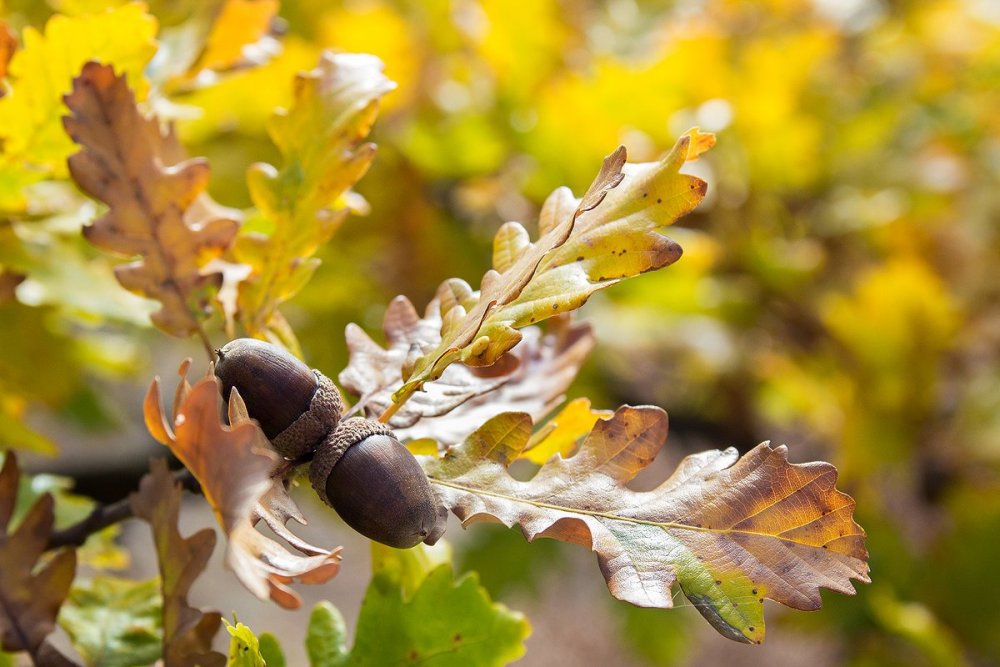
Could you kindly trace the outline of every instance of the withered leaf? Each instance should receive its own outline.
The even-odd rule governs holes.
[[[404,385],[394,394],[394,401],[400,404],[458,360],[473,366],[490,366],[520,341],[520,328],[581,307],[593,293],[626,278],[667,266],[681,257],[681,247],[656,231],[694,209],[704,196],[707,186],[701,179],[679,173],[682,166],[712,146],[715,137],[693,130],[679,140],[669,154],[658,163],[627,164],[623,146],[605,159],[602,169],[582,199],[576,200],[567,188],[557,189],[544,204],[539,221],[539,240],[532,244],[524,227],[513,221],[502,226],[494,240],[493,268],[483,276],[478,292],[459,279],[448,280],[437,290],[443,319],[441,343],[415,360]]]
[[[170,473],[164,460],[154,460],[151,465],[151,472],[142,479],[138,491],[129,498],[134,515],[150,524],[154,540],[161,580],[163,603],[163,657],[166,665],[211,667],[225,665],[225,656],[211,649],[212,641],[221,624],[221,615],[216,611],[204,612],[189,605],[187,600],[192,584],[204,569],[214,548],[216,540],[214,532],[208,527],[185,539],[179,532],[178,522],[182,493],[180,485]]]
[[[440,379],[425,385],[425,391],[415,394],[389,421],[399,438],[408,439],[432,438],[442,445],[457,444],[490,418],[504,411],[523,411],[539,421],[559,404],[594,344],[594,336],[588,324],[572,324],[567,321],[545,333],[536,327],[524,328],[522,341],[505,356],[502,368],[478,369],[456,364],[447,368]],[[361,400],[368,417],[376,417],[391,405],[391,394],[402,385],[400,367],[412,347],[427,347],[440,339],[436,303],[431,302],[423,319],[418,320],[408,301],[399,296],[386,314],[386,332],[390,345],[387,351],[369,339],[359,328],[349,325],[347,338],[352,360],[339,379],[352,392],[364,387]],[[481,370],[495,370],[497,375],[479,376]]]
[[[599,421],[573,457],[550,459],[530,481],[517,481],[505,470],[528,444],[533,424],[527,414],[507,413],[497,416],[440,458],[424,459],[425,469],[443,500],[466,525],[484,520],[519,525],[527,540],[545,536],[594,549],[612,595],[640,606],[672,607],[671,590],[675,582],[711,624],[726,637],[748,643],[760,643],[764,636],[763,601],[766,597],[797,609],[812,610],[821,606],[820,587],[852,595],[851,578],[869,582],[864,532],[853,520],[854,500],[835,489],[837,470],[828,463],[789,464],[785,446],[759,445],[740,459],[735,449],[705,452],[685,458],[671,476],[651,492],[636,492],[625,485],[659,453],[667,433],[667,414],[657,407],[621,407],[611,419]]]
[[[53,497],[47,493],[40,497],[12,532],[12,518],[16,503],[20,472],[14,453],[8,452],[0,469],[0,649],[12,652],[27,651],[35,664],[70,665],[74,664],[50,645],[46,639],[54,629],[57,615],[70,589],[76,571],[76,553],[69,549],[61,550],[39,567],[39,561],[49,540],[55,519]]]
[[[441,320],[437,303],[433,302],[427,307],[424,318],[420,318],[411,302],[403,296],[398,296],[390,304],[384,316],[383,327],[387,343],[386,349],[380,346],[355,324],[348,324],[345,335],[350,354],[349,364],[338,376],[344,388],[360,397],[359,403],[368,417],[377,417],[392,403],[391,395],[402,385],[402,369],[412,356],[433,348],[440,340]],[[455,366],[450,368],[436,381],[427,385],[425,392],[415,396],[389,422],[394,429],[410,428],[422,418],[439,417],[453,410],[473,397],[495,390],[509,379],[505,377],[480,377],[467,367]],[[436,425],[443,420],[435,420]]]
[[[288,519],[294,518],[304,523],[301,515],[285,492],[280,479],[271,478],[280,461],[257,424],[245,418],[245,408],[231,405],[232,427],[220,422],[218,407],[220,388],[214,376],[204,378],[188,389],[182,372],[174,418],[168,421],[161,405],[158,378],[151,385],[143,406],[147,427],[156,439],[168,446],[196,478],[227,537],[226,563],[245,587],[262,599],[271,599],[285,608],[298,608],[302,599],[287,585],[297,579],[303,583],[322,583],[333,577],[339,569],[340,548],[329,550],[311,545],[297,538],[284,527]],[[306,556],[296,555],[257,531],[253,525],[262,518],[267,524]]]
[[[208,263],[222,254],[237,233],[237,221],[216,215],[217,210],[195,205],[209,182],[209,166],[202,158],[173,164],[169,157],[175,150],[155,119],[143,117],[123,76],[117,76],[110,66],[89,62],[74,81],[72,92],[64,98],[72,114],[64,118],[65,131],[83,148],[68,159],[71,176],[83,191],[107,204],[110,210],[83,231],[87,239],[98,247],[127,256],[140,256],[140,260],[116,268],[115,275],[126,289],[161,302],[161,308],[151,316],[154,324],[167,333],[183,337],[197,331],[212,292],[220,287],[222,273],[206,269]]]

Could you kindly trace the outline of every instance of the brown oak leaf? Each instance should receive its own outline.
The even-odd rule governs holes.
[[[204,159],[190,159],[176,164],[169,158],[177,152],[169,135],[164,135],[156,118],[146,118],[141,114],[123,76],[117,76],[111,66],[89,62],[73,83],[73,91],[64,98],[72,114],[64,118],[65,131],[83,148],[68,159],[69,171],[81,190],[110,206],[108,212],[83,230],[85,237],[97,247],[127,256],[140,256],[139,260],[116,268],[115,275],[126,289],[161,302],[162,307],[151,316],[154,324],[167,333],[183,337],[200,330],[199,320],[204,314],[211,295],[221,285],[222,273],[205,268],[212,259],[219,257],[234,239],[239,222],[203,205],[201,198],[209,179],[209,167]]]
[[[46,548],[54,523],[54,500],[48,492],[39,498],[12,532],[12,520],[17,498],[20,473],[14,453],[8,452],[0,469],[0,649],[13,652],[27,651],[35,664],[58,666],[75,664],[52,647],[47,639],[55,627],[56,617],[70,589],[76,571],[76,552],[70,549],[61,550],[39,567],[39,560]]]
[[[762,443],[740,459],[735,449],[705,452],[685,458],[671,476],[651,492],[635,492],[626,486],[659,453],[667,433],[667,414],[657,407],[621,407],[610,419],[599,421],[574,455],[552,457],[529,482],[516,480],[505,469],[526,448],[532,432],[532,420],[523,413],[507,413],[497,416],[439,458],[423,459],[424,467],[442,499],[466,525],[484,520],[519,525],[526,538],[550,537],[594,549],[612,595],[642,607],[672,607],[672,587],[676,581],[690,601],[722,635],[745,643],[760,643],[764,636],[763,601],[766,597],[797,609],[812,610],[821,606],[820,587],[853,595],[852,579],[869,582],[865,533],[853,520],[854,500],[835,489],[837,470],[827,463],[790,464],[786,448]]]
[[[280,461],[256,423],[240,417],[246,410],[235,406],[230,409],[233,425],[228,427],[220,421],[218,407],[220,390],[216,379],[210,375],[185,390],[186,379],[181,379],[174,419],[168,421],[161,405],[158,377],[151,385],[143,406],[147,427],[155,439],[168,446],[200,483],[204,493],[227,537],[226,563],[245,587],[262,599],[271,599],[285,608],[298,608],[302,599],[287,585],[296,580],[306,583],[323,583],[337,574],[341,548],[330,550],[311,545],[297,538],[284,527],[288,518],[305,521],[284,490],[281,479],[272,476]],[[306,556],[294,554],[257,531],[254,526],[259,519],[263,520]]]
[[[589,325],[561,322],[545,335],[537,326],[523,329],[523,340],[496,365],[482,369],[457,364],[447,367],[439,379],[428,383],[393,415],[389,423],[399,437],[407,439],[433,438],[443,445],[457,444],[487,420],[499,413],[514,410],[525,412],[540,420],[562,401],[563,395],[594,345],[594,338]],[[379,346],[357,325],[349,324],[345,333],[351,360],[338,377],[345,389],[360,396],[358,407],[370,418],[379,417],[392,403],[392,395],[403,383],[403,368],[413,356],[435,347],[441,340],[440,306],[433,299],[421,319],[408,299],[400,296],[391,302],[382,322],[388,347]]]
[[[138,491],[130,497],[130,504],[134,515],[149,523],[152,531],[160,573],[163,602],[163,655],[165,664],[173,666],[210,667],[225,665],[226,657],[211,648],[213,638],[221,625],[221,616],[217,611],[204,612],[189,605],[187,600],[192,584],[205,568],[216,542],[215,533],[208,527],[185,539],[177,529],[182,493],[180,485],[170,473],[164,460],[154,460],[151,465],[151,472],[142,479]]]

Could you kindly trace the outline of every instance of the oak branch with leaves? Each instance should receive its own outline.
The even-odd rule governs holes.
[[[681,247],[660,232],[699,205],[709,186],[683,168],[713,146],[715,136],[692,129],[658,162],[632,164],[621,146],[607,157],[580,198],[564,187],[552,193],[541,208],[535,240],[519,222],[506,222],[494,237],[492,265],[474,287],[458,277],[444,280],[421,316],[407,297],[397,297],[384,312],[384,348],[354,324],[345,333],[351,359],[337,378],[354,405],[343,405],[340,390],[321,373],[282,431],[265,435],[263,411],[291,409],[279,376],[262,376],[230,393],[222,412],[214,343],[241,335],[267,340],[290,359],[301,354],[294,331],[279,309],[308,283],[319,261],[313,256],[362,200],[350,190],[374,160],[375,146],[365,141],[382,96],[394,88],[373,56],[326,53],[314,69],[296,77],[292,106],[273,115],[268,129],[283,163],[253,165],[246,175],[252,210],[225,209],[206,194],[211,172],[205,159],[187,157],[175,132],[142,102],[150,85],[137,68],[81,62],[65,101],[64,132],[78,147],[68,158],[68,174],[80,189],[104,205],[104,212],[82,230],[89,243],[129,260],[114,271],[122,287],[159,303],[151,323],[173,337],[198,336],[209,357],[205,376],[190,384],[185,361],[170,411],[162,405],[159,379],[153,381],[144,407],[148,431],[180,460],[210,505],[224,536],[226,565],[252,594],[286,608],[301,606],[297,584],[323,585],[341,570],[341,547],[308,544],[286,526],[306,520],[287,489],[304,465],[329,475],[373,437],[408,443],[395,460],[410,477],[467,526],[484,521],[519,527],[526,539],[551,538],[592,549],[612,596],[639,606],[671,608],[675,584],[720,634],[743,643],[763,642],[765,598],[802,610],[819,608],[821,587],[852,595],[852,580],[869,581],[864,531],[853,521],[854,501],[835,488],[837,470],[828,463],[792,464],[786,447],[762,443],[740,458],[734,448],[689,456],[653,491],[637,492],[628,483],[656,457],[667,437],[667,413],[655,406],[623,406],[613,411],[594,409],[585,398],[563,404],[565,393],[595,342],[593,331],[575,312],[597,291],[680,260]],[[177,528],[182,483],[157,461],[132,497],[112,507],[97,507],[74,525],[54,530],[51,495],[42,495],[24,517],[11,521],[22,478],[15,457],[9,453],[0,472],[0,640],[5,651],[26,651],[37,664],[76,664],[48,642],[58,617],[86,662],[91,651],[84,634],[86,583],[73,583],[77,559],[113,524],[132,516],[150,524],[160,573],[151,652],[169,665],[227,664],[211,643],[223,621],[218,613],[193,608],[186,599],[216,543],[209,528],[184,538]],[[523,617],[491,601],[473,578],[454,579],[434,551],[422,546],[408,552],[375,547],[375,573],[351,650],[335,607],[318,606],[309,625],[314,664],[375,664],[446,653],[462,664],[501,664],[520,656],[529,629]],[[156,95],[201,86],[199,72],[242,66],[231,43],[264,40],[275,3],[260,2],[245,31],[227,31],[224,12],[209,22],[202,51],[181,71],[159,73]],[[235,654],[281,655],[276,641],[238,624],[229,627]],[[348,496],[385,482],[383,475],[369,470],[344,482]],[[522,459],[537,467],[530,479],[514,479],[507,468]],[[320,391],[338,406],[334,417],[317,418]],[[109,13],[120,21],[140,21],[131,5]],[[349,426],[359,434],[347,443],[336,435]],[[136,586],[121,583],[118,596],[138,595]],[[433,627],[420,623],[431,612],[439,616]],[[243,401],[254,390],[269,398]],[[340,448],[331,462],[324,447]],[[276,537],[257,531],[263,521]]]

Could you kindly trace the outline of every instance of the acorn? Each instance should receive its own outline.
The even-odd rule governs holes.
[[[340,422],[343,405],[338,389],[325,375],[307,366],[284,349],[264,341],[243,338],[229,342],[217,352],[216,375],[221,381],[223,398],[227,401],[233,388],[238,390],[251,417],[256,419],[276,450],[288,459],[296,459],[313,454],[309,477],[315,491],[351,527],[368,538],[398,548],[408,548],[422,542],[433,545],[444,532],[447,512],[434,493],[425,474],[413,456],[382,422],[357,417]]]

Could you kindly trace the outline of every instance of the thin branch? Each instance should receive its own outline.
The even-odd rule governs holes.
[[[46,551],[65,546],[77,547],[82,546],[89,536],[133,516],[129,496],[108,505],[99,505],[84,519],[72,525],[52,533],[46,546]],[[201,493],[200,486],[192,474],[187,469],[174,472],[175,481],[179,482],[185,489],[195,493]]]

